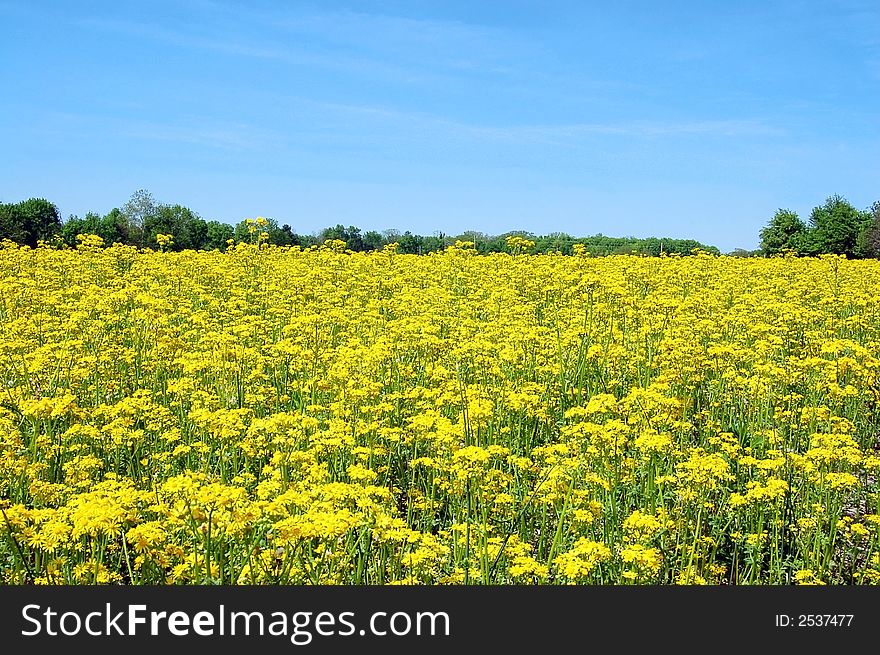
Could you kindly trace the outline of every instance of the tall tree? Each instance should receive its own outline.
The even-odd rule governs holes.
[[[0,239],[8,239],[18,243],[24,243],[26,236],[24,226],[18,213],[16,204],[0,203]]]
[[[869,216],[869,220],[867,225],[859,237],[858,249],[860,256],[876,258],[880,257],[880,201],[876,201],[868,211]]]
[[[147,243],[148,235],[144,227],[146,222],[151,219],[155,219],[159,206],[153,197],[147,190],[139,189],[133,193],[122,209],[122,213],[125,217],[128,224],[129,237],[136,246],[147,247],[155,244]]]
[[[767,226],[760,231],[760,249],[767,254],[776,254],[788,250],[797,250],[803,247],[801,240],[807,229],[806,225],[794,211],[779,208]]]
[[[33,198],[14,204],[0,205],[0,238],[6,238],[34,247],[41,241],[48,241],[60,233],[62,222],[58,209],[54,204],[43,198]]]
[[[71,247],[75,247],[77,243],[76,237],[81,234],[96,234],[106,241],[103,235],[99,233],[101,221],[101,216],[93,212],[89,212],[82,218],[71,214],[61,227],[60,234],[63,243]]]
[[[362,251],[366,249],[360,228],[353,226],[346,227],[341,224],[337,224],[336,226],[324,228],[319,235],[319,239],[322,243],[328,240],[340,240],[345,242],[347,249],[354,251]]]
[[[234,229],[231,225],[213,220],[207,223],[207,236],[204,249],[214,249],[225,250],[228,244],[228,240],[233,239],[234,235]]]
[[[859,210],[838,194],[827,198],[824,204],[813,209],[810,218],[810,245],[815,254],[822,253],[842,254],[851,257],[858,255],[857,249],[859,236],[868,226],[871,220],[870,214]]]
[[[154,247],[156,243],[156,234],[173,234],[172,249],[177,250],[189,249],[196,250],[204,248],[207,241],[207,225],[205,221],[189,208],[179,205],[163,205],[157,205],[155,210],[147,214],[144,219],[143,230],[147,244]]]
[[[111,245],[118,242],[127,245],[137,245],[136,238],[140,235],[139,231],[133,234],[131,226],[126,216],[120,208],[113,208],[105,215],[100,220],[100,226],[98,234],[102,237],[107,245]]]
[[[363,234],[363,245],[365,250],[379,250],[384,247],[386,243],[381,233],[374,230],[369,230]]]
[[[234,240],[239,243],[254,242],[261,233],[265,234],[265,243],[282,246],[301,245],[303,240],[295,233],[289,225],[280,226],[275,218],[259,217],[263,222],[258,225],[254,223],[248,223],[249,218],[239,222],[235,227],[233,233]]]
[[[424,238],[420,235],[415,235],[408,230],[394,239],[398,244],[398,248],[401,253],[408,254],[423,254],[423,244]]]
[[[275,229],[270,229],[269,236],[269,242],[275,245],[282,246],[287,246],[300,245],[299,238],[297,234],[293,230],[289,224],[285,224],[277,228],[277,221],[275,224]]]

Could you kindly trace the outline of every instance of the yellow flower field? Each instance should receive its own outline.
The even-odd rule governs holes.
[[[880,261],[779,258],[506,255],[477,256],[466,242],[428,256],[347,252],[341,242],[308,251],[244,244],[223,252],[139,252],[124,245],[101,249],[86,238],[76,250],[0,248],[0,580],[7,584],[872,584],[880,581],[877,402],[880,397]]]

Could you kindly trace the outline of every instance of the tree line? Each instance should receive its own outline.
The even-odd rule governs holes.
[[[326,228],[315,234],[299,234],[286,224],[280,225],[272,218],[261,218],[258,226],[251,218],[234,225],[214,220],[205,220],[194,211],[182,205],[158,203],[147,190],[137,190],[123,206],[114,208],[105,214],[90,212],[81,217],[72,215],[63,221],[56,206],[46,199],[36,198],[13,204],[0,203],[0,238],[35,247],[41,242],[61,247],[76,247],[83,235],[96,235],[107,245],[118,243],[144,248],[157,248],[160,244],[163,250],[224,250],[233,244],[253,242],[257,239],[274,245],[307,247],[320,245],[329,240],[343,241],[351,251],[379,250],[395,242],[399,253],[424,254],[440,251],[460,241],[469,241],[480,254],[500,252],[564,253],[587,252],[593,255],[638,254],[658,256],[664,253],[687,255],[698,249],[720,255],[718,248],[691,239],[615,237],[600,234],[584,237],[576,237],[562,232],[540,235],[515,230],[497,236],[471,230],[454,236],[441,233],[425,236],[406,230],[362,231],[359,227],[338,225]]]
[[[768,255],[790,252],[801,255],[841,254],[851,258],[880,258],[880,200],[865,210],[859,210],[839,194],[827,197],[823,204],[813,208],[806,223],[795,211],[780,208],[760,232],[760,253]]]
[[[112,208],[106,215],[90,212],[82,217],[72,215],[63,221],[56,206],[44,198],[33,198],[17,203],[0,203],[0,238],[35,247],[40,243],[64,247],[76,247],[82,235],[96,235],[107,245],[118,243],[144,248],[155,248],[159,245],[166,250],[224,250],[231,245],[259,240],[275,245],[308,247],[320,245],[329,240],[342,241],[352,251],[377,250],[396,242],[398,252],[413,254],[437,252],[459,241],[470,241],[480,254],[503,252],[562,253],[587,252],[594,255],[637,254],[656,256],[663,254],[689,255],[697,249],[720,255],[719,249],[691,239],[616,237],[601,235],[577,237],[561,232],[541,235],[515,230],[497,236],[471,230],[455,236],[439,233],[426,236],[398,230],[362,231],[359,227],[338,225],[325,228],[314,234],[298,234],[288,224],[279,225],[275,219],[262,219],[256,228],[253,220],[246,219],[234,225],[214,220],[207,221],[185,205],[158,203],[147,190],[139,190],[121,207]],[[753,251],[738,249],[728,254],[740,256],[767,256],[790,252],[800,255],[841,254],[851,258],[880,258],[880,201],[861,211],[840,195],[831,195],[821,205],[814,208],[806,222],[793,210],[780,208],[760,232],[760,247]]]

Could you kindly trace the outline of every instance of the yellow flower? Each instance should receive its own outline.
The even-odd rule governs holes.
[[[610,550],[605,544],[589,540],[585,538],[581,538],[576,541],[571,549],[567,552],[557,556],[553,561],[554,566],[559,576],[571,583],[585,580],[595,571],[598,565],[610,559],[612,554]]]

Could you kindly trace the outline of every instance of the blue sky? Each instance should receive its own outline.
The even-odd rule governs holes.
[[[57,204],[64,216],[120,207],[136,189],[145,188],[159,201],[187,205],[205,218],[233,223],[257,215],[270,216],[304,234],[338,223],[370,229],[456,234],[469,228],[493,234],[520,229],[534,232],[694,238],[725,250],[757,247],[759,230],[780,206],[806,215],[829,195],[840,193],[861,209],[880,199],[880,7],[876,0],[805,2],[750,1],[579,2],[527,1],[230,2],[218,0],[139,2],[0,0],[0,202],[43,196]]]

